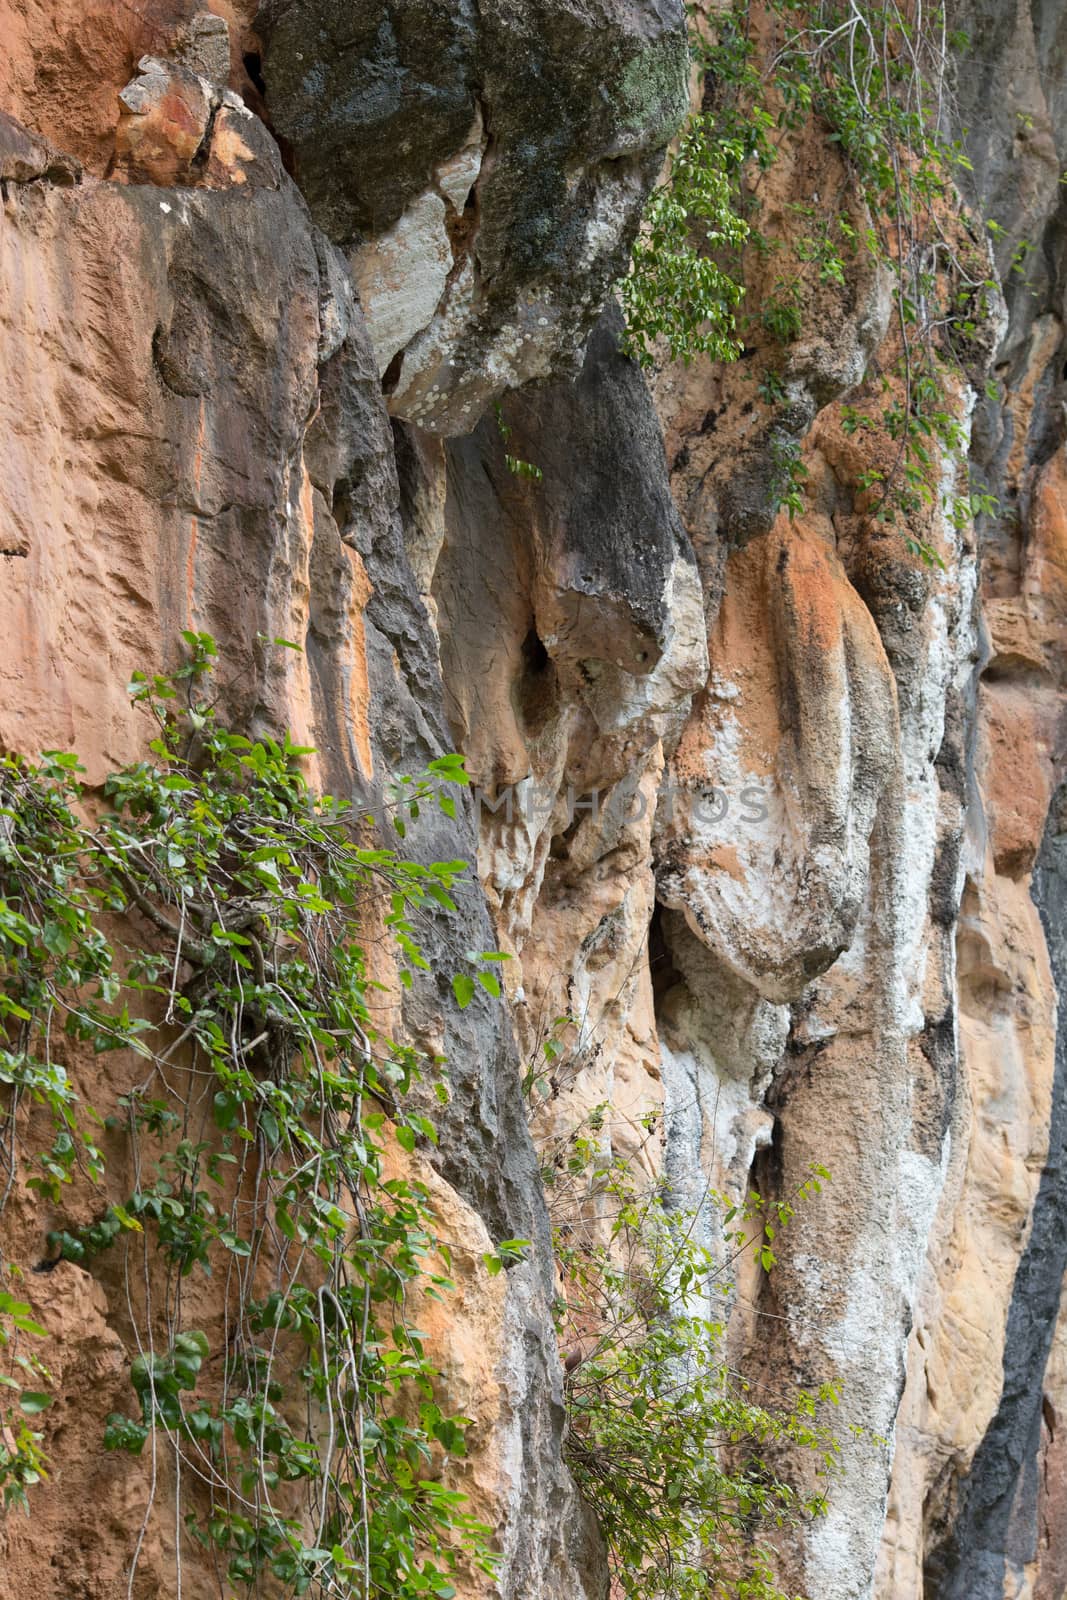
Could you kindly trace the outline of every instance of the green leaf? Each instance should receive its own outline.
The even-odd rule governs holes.
[[[226,1091],[218,1091],[213,1098],[213,1118],[217,1127],[224,1132],[231,1129],[237,1121],[240,1110],[240,1102],[233,1094]]]
[[[43,1411],[52,1404],[53,1397],[45,1393],[32,1391],[23,1391],[20,1397],[19,1404],[21,1410],[28,1415],[36,1415]]]
[[[231,1230],[220,1231],[219,1238],[221,1243],[234,1254],[243,1257],[251,1256],[251,1245],[246,1241],[242,1239]]]
[[[475,983],[469,975],[463,974],[456,974],[452,979],[452,990],[461,1011],[466,1009],[474,995],[475,989]]]
[[[281,1132],[277,1119],[272,1111],[264,1107],[259,1111],[259,1127],[270,1147],[275,1148],[281,1143]]]
[[[28,1303],[19,1301],[5,1291],[0,1291],[0,1315],[10,1316],[16,1329],[41,1337],[47,1336],[47,1330],[30,1316],[31,1309]]]

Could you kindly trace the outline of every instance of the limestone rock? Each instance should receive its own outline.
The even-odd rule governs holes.
[[[433,1110],[440,1143],[414,1163],[453,1242],[456,1298],[418,1307],[451,1404],[474,1415],[469,1458],[449,1466],[502,1551],[499,1583],[465,1573],[462,1600],[607,1600],[606,1553],[563,1464],[562,1380],[551,1311],[558,1286],[540,1171],[594,1115],[602,1149],[697,1213],[701,1241],[728,1266],[707,1190],[793,1203],[817,1161],[835,1176],[777,1239],[778,1267],[736,1263],[723,1297],[728,1357],[762,1397],[794,1382],[839,1384],[840,1470],[827,1516],[778,1538],[786,1590],[821,1600],[1062,1600],[1067,1562],[1064,951],[1067,746],[1067,353],[1061,172],[1067,164],[1067,32],[1056,0],[959,0],[952,13],[974,42],[955,70],[973,161],[974,227],[995,216],[1005,312],[994,301],[944,399],[962,442],[937,460],[940,496],[907,526],[944,564],[925,565],[875,514],[862,477],[888,463],[841,412],[865,377],[899,381],[889,275],[862,251],[836,282],[797,259],[801,336],[784,344],[760,321],[781,262],[745,252],[751,342],[734,365],[654,363],[649,380],[620,351],[618,313],[600,314],[686,97],[681,0],[169,0],[0,0],[0,638],[0,748],[78,748],[89,784],[144,753],[145,734],[122,688],[134,669],[171,663],[182,627],[216,634],[228,712],[255,734],[288,726],[309,746],[308,781],[380,809],[390,780],[458,747],[475,784],[454,817],[424,811],[406,844],[420,862],[463,856],[475,866],[455,916],[426,919],[427,977],[386,1003],[399,1033],[451,1062],[451,1102]],[[85,1270],[46,1259],[40,1202],[18,1185],[3,1216],[4,1257],[22,1265],[57,1393],[40,1426],[62,1467],[0,1531],[5,1577],[18,1592],[114,1600],[149,1496],[148,1463],[100,1452],[101,1421],[129,1389],[128,1284],[118,1261]],[[807,129],[760,186],[789,243],[817,190],[858,234],[867,224],[836,143]],[[173,1475],[162,1453],[136,1594],[174,1590]],[[457,949],[506,949],[504,1001],[481,991],[460,1011],[449,986]],[[71,1074],[104,1112],[132,1085],[138,1062],[76,1052]],[[226,1336],[217,1284],[193,1277],[182,1290],[216,1342]],[[481,1256],[514,1236],[532,1241],[529,1259],[490,1279]],[[202,1550],[183,1546],[183,1593],[217,1588]],[[782,513],[783,474],[799,459],[807,475],[804,510]],[[998,499],[975,523],[958,503],[982,486]],[[70,1221],[91,1222],[98,1195],[72,1195]]]
[[[227,20],[207,10],[197,12],[179,33],[170,53],[180,65],[205,78],[211,83],[226,86],[230,76],[230,35]]]
[[[794,999],[851,944],[867,889],[869,839],[891,770],[897,712],[894,686],[877,630],[835,559],[825,529],[811,523],[778,526],[774,533],[733,557],[726,570],[726,593],[710,643],[711,674],[699,707],[687,726],[671,767],[671,793],[658,835],[659,889],[663,902],[683,911],[692,929],[740,975],[773,1002]]]
[[[139,62],[139,75],[123,90],[120,99],[124,114],[120,122],[116,142],[118,167],[131,181],[173,186],[190,179],[193,162],[205,144],[213,107],[210,87],[193,72],[147,56]]]
[[[12,117],[0,109],[0,180],[21,184],[40,180],[67,186],[81,181],[82,167],[76,160],[53,149],[46,141],[31,134]]]
[[[249,183],[164,187],[156,181],[188,161],[194,132],[180,142],[146,135],[129,153],[149,182],[12,185],[0,230],[0,413],[8,451],[0,494],[3,652],[0,739],[6,749],[79,748],[91,783],[143,750],[144,730],[122,687],[137,666],[168,661],[183,626],[217,635],[229,714],[264,731],[285,725],[316,751],[308,778],[325,789],[374,797],[391,772],[417,771],[448,746],[435,644],[403,551],[390,427],[373,357],[343,259],[314,227],[298,191],[279,172],[274,187]],[[559,1370],[551,1327],[552,1263],[535,1159],[519,1100],[519,1073],[505,1011],[487,997],[461,1015],[437,981],[408,1000],[410,1033],[439,1039],[456,1062],[452,1109],[442,1120],[442,1195],[478,1238],[529,1237],[534,1253],[487,1310],[486,1380],[507,1402],[480,1420],[481,1462],[507,1558],[501,1594],[556,1600],[600,1593],[597,1538],[560,1461]],[[129,1353],[107,1323],[114,1373],[85,1380],[97,1322],[87,1314],[59,1322],[71,1359],[55,1362],[57,1384],[97,1388],[99,1401],[72,1422],[61,1475],[45,1488],[32,1535],[5,1547],[5,1572],[29,1591],[52,1561],[91,1600],[106,1600],[121,1586],[147,1495],[146,1462],[109,1455],[103,1487],[99,1436],[105,1411],[122,1409]],[[175,83],[202,114],[198,80],[166,65],[132,98],[157,132]],[[170,1521],[150,1520],[140,1581],[164,1591],[174,1576]],[[31,1266],[42,1258],[41,1220],[32,1205],[5,1214],[5,1249]],[[409,841],[430,860],[475,850],[470,816]],[[460,941],[482,949],[494,943],[483,900],[472,898]],[[126,1086],[124,1078],[91,1081],[92,1063],[77,1068],[84,1094],[107,1105]],[[66,1267],[40,1280],[44,1321],[59,1317]],[[451,971],[450,928],[427,935],[437,973]],[[109,1320],[124,1303],[120,1277],[92,1294]],[[220,94],[211,157],[230,113],[243,140],[243,115]],[[214,1336],[220,1304],[207,1293],[197,1309]],[[281,636],[304,648],[263,654],[262,639]],[[161,1506],[172,1517],[171,1481],[164,1473]],[[458,1389],[469,1394],[474,1374],[455,1373]]]
[[[476,167],[470,127],[480,117],[493,135],[477,168],[472,229],[466,230],[452,280],[432,322],[409,348],[390,394],[393,413],[448,434],[468,431],[489,400],[533,377],[547,377],[569,363],[624,264],[644,196],[685,106],[686,52],[681,5],[674,0],[550,0],[534,8],[413,0],[388,8],[379,0],[267,0],[257,17],[270,115],[294,151],[301,186],[322,226],[340,244],[382,235],[437,186],[459,193]]]
[[[138,75],[120,93],[122,112],[116,134],[115,174],[132,183],[150,183],[165,187],[280,187],[283,171],[277,146],[259,121],[233,92],[216,88],[209,80],[185,66],[147,56],[138,63]]]
[[[385,373],[393,359],[429,324],[444,293],[453,258],[445,222],[446,205],[438,195],[428,191],[416,199],[390,230],[357,252],[353,266],[362,301],[368,309],[368,327],[381,375]]]
[[[578,383],[549,386],[508,404],[501,413],[507,438],[494,418],[482,423],[471,439],[450,444],[444,544],[433,580],[453,731],[486,798],[482,821],[482,867],[505,936],[522,942],[553,834],[568,832],[576,801],[595,791],[594,812],[603,807],[608,837],[624,827],[645,762],[662,739],[676,735],[707,664],[703,613],[694,560],[668,492],[659,428],[638,372],[617,350],[617,314],[609,313],[597,328]],[[508,468],[508,456],[540,471],[536,480]]]

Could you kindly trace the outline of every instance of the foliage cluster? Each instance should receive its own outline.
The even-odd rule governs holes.
[[[305,751],[286,738],[251,740],[224,727],[211,693],[212,639],[187,634],[188,662],[174,675],[136,676],[130,691],[154,721],[149,758],[109,777],[102,805],[84,791],[74,755],[0,762],[0,1079],[7,1091],[2,1129],[6,1200],[19,1179],[58,1220],[48,1237],[51,1259],[82,1262],[122,1287],[138,1351],[130,1366],[131,1406],[108,1416],[102,1446],[149,1459],[149,1505],[131,1557],[131,1583],[168,1451],[177,1488],[177,1581],[193,1542],[205,1547],[233,1589],[364,1600],[453,1595],[459,1570],[495,1571],[491,1530],[475,1522],[441,1468],[464,1451],[468,1419],[441,1410],[439,1374],[410,1315],[414,1296],[448,1297],[449,1245],[437,1235],[429,1188],[391,1156],[437,1137],[419,1103],[449,1094],[441,1069],[377,1027],[365,929],[369,896],[401,964],[400,982],[427,964],[416,934],[421,915],[452,910],[462,860],[422,865],[365,842],[364,820],[347,804],[314,797],[299,770]],[[801,1494],[774,1460],[785,1449],[832,1473],[836,1447],[816,1408],[833,1393],[799,1393],[789,1407],[764,1405],[726,1359],[722,1295],[731,1252],[755,1248],[765,1269],[794,1207],[751,1198],[743,1212],[727,1211],[727,1259],[703,1243],[713,1198],[689,1214],[656,1187],[643,1194],[603,1140],[602,1110],[543,1159],[563,1284],[556,1325],[567,1360],[568,1463],[604,1530],[618,1592],[629,1600],[692,1600],[703,1594],[782,1600],[764,1533],[820,1512],[823,1493]],[[11,1399],[3,1415],[0,1482],[6,1504],[20,1506],[48,1470],[36,1417],[49,1405],[50,1376],[32,1350],[43,1333],[9,1265],[0,1298],[0,1379]],[[396,788],[394,830],[431,803],[454,816],[453,784],[466,780],[460,760],[448,756]],[[121,1053],[127,1087],[103,1120],[78,1091],[78,1064],[88,1054]],[[482,987],[499,996],[498,952],[483,952],[451,979],[461,1007]],[[525,1087],[537,1096],[565,1065],[566,1016],[551,1028]],[[220,1282],[221,1329],[191,1321],[189,1278],[207,1273]],[[522,1258],[526,1241],[505,1239],[484,1260],[491,1275]],[[89,1223],[63,1213],[70,1195],[99,1197]]]
[[[690,4],[692,49],[704,84],[703,105],[686,126],[666,178],[650,201],[629,274],[621,284],[631,354],[649,366],[661,341],[671,360],[691,361],[698,353],[729,361],[754,343],[788,348],[804,332],[805,281],[847,289],[846,267],[863,251],[893,275],[900,361],[878,386],[890,399],[864,407],[870,425],[891,443],[888,463],[867,486],[871,515],[902,527],[910,549],[931,564],[940,558],[914,531],[918,511],[941,502],[937,455],[958,450],[958,431],[946,395],[968,362],[997,288],[989,276],[988,253],[973,233],[962,251],[949,231],[961,214],[953,180],[969,163],[960,142],[947,132],[946,69],[950,51],[963,49],[966,37],[948,30],[944,5],[911,8],[898,0],[768,0],[757,9],[746,0],[731,0],[721,11]],[[839,149],[849,178],[849,193],[766,211],[762,198],[766,173],[813,128]],[[745,252],[779,265],[757,312],[744,307]],[[787,401],[787,385],[773,369],[761,380],[760,397],[773,406]],[[781,475],[780,502],[794,512],[802,501],[802,484],[791,470]],[[972,514],[969,502],[946,508],[957,519]]]
[[[184,1536],[208,1547],[229,1584],[257,1588],[264,1579],[294,1594],[403,1600],[453,1594],[458,1563],[494,1570],[490,1536],[442,1479],[442,1460],[463,1455],[467,1419],[441,1411],[433,1363],[409,1314],[413,1294],[448,1295],[449,1244],[436,1236],[429,1190],[416,1176],[399,1176],[389,1151],[436,1139],[433,1123],[406,1095],[418,1079],[447,1099],[441,1066],[392,1041],[375,1023],[375,990],[360,929],[373,900],[405,981],[427,964],[415,932],[420,915],[450,909],[463,860],[422,865],[371,844],[350,804],[314,797],[299,770],[305,751],[284,738],[251,740],[224,727],[211,693],[212,639],[188,633],[188,661],[174,676],[136,677],[130,692],[154,719],[151,758],[112,774],[94,819],[73,754],[48,753],[38,766],[11,755],[0,763],[0,1081],[7,1089],[2,1126],[7,1198],[19,1174],[55,1215],[75,1179],[101,1200],[89,1226],[62,1221],[49,1238],[53,1256],[83,1261],[122,1249],[128,1316],[140,1348],[130,1372],[134,1408],[108,1418],[105,1447],[151,1457],[151,1502],[166,1448],[179,1486],[178,1591]],[[32,1417],[48,1403],[46,1375],[27,1350],[44,1330],[6,1286],[0,1294],[0,1335],[12,1408],[4,1417],[0,1480],[7,1503],[20,1503],[46,1469]],[[85,1053],[120,1052],[144,1071],[102,1121],[78,1094],[76,1063]],[[448,756],[399,788],[396,826],[428,802],[455,814],[449,785],[466,780],[459,758]],[[213,1273],[221,1281],[224,1325],[214,1347],[188,1314],[190,1275]],[[498,979],[472,955],[470,968],[496,994]],[[109,1136],[123,1154],[105,1163]],[[152,1504],[131,1559],[135,1568]]]
[[[730,1286],[738,1256],[754,1250],[764,1271],[775,1267],[774,1240],[795,1215],[795,1203],[815,1195],[830,1173],[816,1166],[799,1194],[788,1201],[768,1201],[753,1190],[741,1207],[708,1189],[697,1208],[686,1208],[663,1184],[639,1185],[636,1165],[612,1152],[609,1106],[596,1107],[579,1129],[540,1145],[562,1289],[557,1305],[557,1330],[566,1365],[565,1394],[569,1422],[564,1451],[579,1488],[595,1511],[607,1545],[615,1594],[628,1600],[786,1600],[776,1575],[775,1533],[822,1514],[839,1446],[821,1413],[838,1399],[832,1386],[796,1391],[788,1405],[764,1403],[726,1354]],[[563,1017],[543,1042],[544,1064],[531,1067],[526,1080],[535,1108],[558,1065],[571,1019]],[[821,1486],[805,1494],[794,1484],[789,1457]],[[645,1135],[653,1138],[655,1117],[647,1117]]]

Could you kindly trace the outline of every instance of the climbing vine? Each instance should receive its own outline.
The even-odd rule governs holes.
[[[858,491],[868,516],[900,527],[912,552],[931,565],[941,560],[916,529],[922,509],[941,505],[956,522],[986,508],[955,497],[940,481],[940,457],[959,454],[961,431],[949,398],[952,387],[982,364],[981,329],[996,298],[987,246],[960,205],[954,180],[969,163],[960,142],[948,134],[947,69],[950,53],[965,46],[966,36],[948,29],[944,5],[912,7],[895,0],[768,0],[760,7],[734,0],[722,9],[690,5],[690,38],[703,86],[703,103],[685,127],[665,181],[654,191],[621,293],[627,319],[629,352],[649,366],[659,349],[687,363],[700,353],[725,362],[754,347],[787,350],[804,333],[807,282],[847,288],[846,268],[864,253],[888,273],[893,285],[897,355],[891,371],[876,369],[854,411],[885,446]],[[840,150],[847,192],[767,206],[767,174],[812,135]],[[751,256],[774,270],[757,308],[745,305],[746,260]],[[788,402],[787,381],[771,366],[759,385],[760,399],[773,408]],[[778,501],[795,514],[804,497],[795,472],[778,473]]]
[[[454,1596],[461,1573],[497,1571],[491,1531],[472,1516],[445,1469],[464,1453],[468,1419],[442,1408],[440,1376],[411,1313],[423,1296],[448,1298],[450,1257],[416,1158],[437,1136],[426,1102],[449,1095],[441,1063],[394,1041],[375,1019],[383,983],[368,966],[368,929],[378,925],[395,957],[401,986],[429,965],[417,939],[421,916],[452,911],[463,860],[421,865],[368,838],[371,821],[347,803],[315,796],[300,771],[309,751],[285,737],[253,740],[226,727],[218,711],[212,639],[188,633],[186,663],[171,675],[135,676],[130,693],[151,719],[149,758],[110,775],[100,796],[85,790],[75,755],[0,760],[0,1081],[7,1090],[2,1127],[5,1203],[18,1182],[55,1218],[44,1267],[76,1261],[122,1292],[134,1344],[127,1406],[108,1415],[100,1446],[147,1462],[148,1504],[129,1557],[131,1587],[165,1471],[174,1495],[177,1594],[190,1550],[201,1545],[233,1590],[367,1600]],[[603,1530],[618,1594],[630,1600],[782,1600],[769,1533],[821,1512],[826,1491],[800,1492],[780,1461],[796,1452],[829,1480],[838,1448],[818,1409],[835,1393],[799,1391],[789,1406],[765,1404],[725,1357],[724,1290],[734,1256],[752,1248],[769,1271],[776,1233],[828,1175],[820,1168],[788,1203],[751,1196],[740,1211],[713,1194],[689,1212],[610,1153],[601,1108],[541,1155],[563,1289],[555,1310],[566,1365],[567,1463]],[[51,1375],[33,1351],[43,1334],[9,1264],[0,1294],[0,1367],[4,1394],[0,1484],[6,1506],[22,1506],[49,1470],[37,1417],[50,1405]],[[462,762],[447,756],[394,788],[392,830],[401,837],[423,804],[453,815]],[[560,1016],[548,1032],[524,1088],[541,1100],[565,1066],[572,1019]],[[92,1108],[79,1087],[92,1055],[120,1057],[122,1089],[111,1107]],[[450,979],[459,1006],[469,1005],[478,986],[499,997],[498,952],[481,953]],[[524,1257],[526,1240],[502,1240],[483,1260],[491,1276]],[[213,1276],[214,1321],[206,1324],[196,1278]],[[716,1207],[725,1221],[721,1248],[706,1242]]]
[[[346,802],[315,797],[300,772],[307,751],[285,737],[250,739],[224,726],[212,685],[214,641],[188,633],[186,662],[174,675],[135,676],[130,693],[151,719],[150,757],[109,777],[102,802],[83,790],[76,756],[51,752],[38,765],[10,755],[0,762],[0,1081],[7,1091],[2,1125],[6,1200],[19,1177],[58,1216],[69,1193],[98,1197],[91,1223],[60,1222],[49,1235],[50,1259],[90,1263],[122,1286],[138,1351],[130,1369],[130,1405],[109,1417],[102,1445],[149,1462],[149,1506],[131,1558],[131,1584],[167,1451],[177,1495],[176,1578],[191,1540],[207,1547],[231,1585],[254,1589],[266,1577],[290,1594],[401,1600],[454,1594],[458,1569],[495,1570],[489,1530],[473,1519],[442,1468],[463,1453],[467,1420],[440,1408],[436,1368],[409,1313],[413,1297],[449,1295],[449,1242],[437,1237],[429,1189],[402,1159],[437,1137],[425,1102],[449,1095],[439,1064],[392,1040],[379,1024],[365,931],[373,906],[404,983],[428,965],[416,935],[420,916],[454,909],[452,890],[466,862],[415,863],[368,839],[369,823]],[[0,1345],[8,1403],[0,1451],[0,1481],[6,1504],[20,1504],[48,1469],[33,1418],[49,1404],[48,1375],[31,1351],[44,1330],[11,1285],[0,1290]],[[398,834],[423,803],[454,814],[453,784],[466,782],[460,759],[448,756],[398,787],[393,818]],[[81,1062],[104,1052],[141,1066],[103,1121],[79,1090]],[[197,1325],[191,1279],[211,1273],[223,1287],[216,1325]],[[500,993],[488,952],[456,979]]]

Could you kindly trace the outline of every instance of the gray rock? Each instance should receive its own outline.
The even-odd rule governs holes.
[[[66,187],[80,183],[82,176],[81,166],[74,158],[57,151],[46,141],[37,135],[31,133],[6,112],[0,111],[0,180],[21,184],[39,181],[44,181]]]
[[[267,0],[258,17],[269,113],[293,152],[297,177],[318,221],[335,241],[350,246],[388,230],[418,197],[434,187],[436,168],[464,149],[478,111],[489,143],[454,243],[455,268],[436,315],[391,378],[393,412],[444,433],[468,432],[494,394],[570,365],[612,282],[621,274],[647,191],[687,103],[687,49],[680,0],[542,0],[520,7],[494,0],[475,8],[471,0],[409,0],[387,7],[379,0]]]
[[[678,729],[692,695],[705,681],[707,658],[700,589],[692,549],[671,498],[659,425],[640,369],[618,352],[621,314],[612,306],[596,327],[578,380],[533,387],[507,399],[499,420],[488,416],[470,438],[448,442],[447,534],[434,582],[453,731],[480,782],[489,787],[555,771],[558,756],[568,783],[605,788],[632,768],[635,757]],[[540,473],[536,481],[522,474],[519,463]]]
[[[407,855],[428,862],[468,857],[473,869],[456,914],[426,914],[417,933],[431,970],[405,997],[404,1016],[407,1036],[448,1058],[450,1104],[427,1104],[439,1133],[438,1145],[426,1153],[449,1183],[483,1218],[493,1239],[525,1237],[533,1242],[531,1260],[509,1273],[511,1361],[508,1377],[524,1400],[515,1419],[521,1456],[513,1477],[507,1526],[495,1529],[505,1554],[500,1587],[505,1600],[600,1600],[606,1592],[606,1564],[594,1521],[576,1494],[560,1455],[564,1421],[559,1364],[552,1327],[554,1260],[539,1172],[520,1093],[521,1074],[510,1018],[504,1003],[479,990],[465,1011],[457,1009],[449,983],[467,951],[493,949],[497,941],[473,867],[476,844],[474,805],[460,800],[455,821],[427,806],[404,842]],[[332,792],[358,795],[380,815],[386,778],[420,771],[434,758],[451,750],[434,634],[404,547],[392,435],[363,318],[352,304],[345,342],[320,370],[320,411],[308,441],[309,467],[318,490],[312,573],[310,655],[320,707],[344,707],[344,684],[339,680],[337,643],[349,625],[345,541],[359,550],[373,588],[364,616],[373,721],[374,762],[379,781],[369,792],[350,749],[350,729],[342,714],[334,720],[330,744]]]
[[[224,85],[228,82],[230,71],[230,51],[229,28],[225,19],[210,12],[203,11],[197,13],[181,31],[172,51],[173,58],[180,64],[216,84]]]

